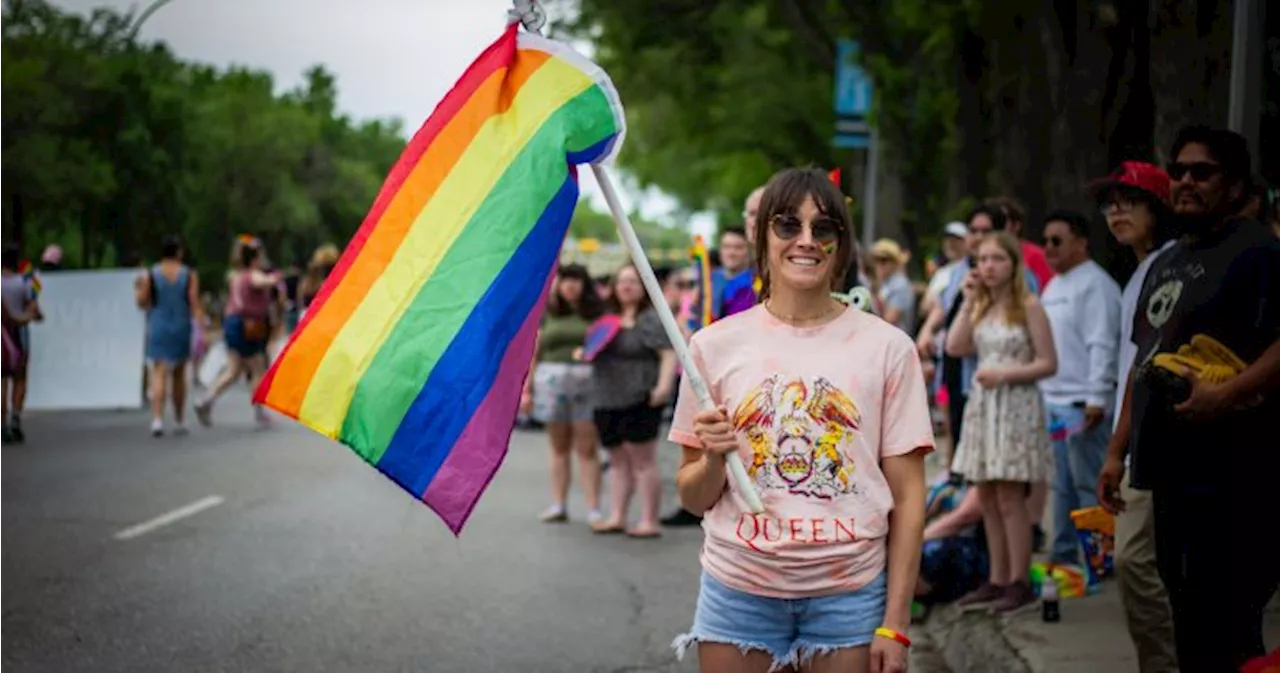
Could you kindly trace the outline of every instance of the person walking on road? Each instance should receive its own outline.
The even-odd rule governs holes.
[[[164,407],[167,396],[172,400],[175,434],[182,435],[188,432],[184,423],[187,379],[187,363],[191,356],[193,341],[193,326],[202,320],[198,274],[183,262],[184,247],[177,236],[169,236],[162,243],[159,261],[135,285],[137,303],[147,314],[146,356],[149,365],[150,399],[152,409],[151,434],[157,437],[164,435]]]
[[[680,655],[696,644],[701,671],[761,673],[790,666],[835,671],[904,671],[906,665],[911,603],[919,569],[925,506],[924,457],[934,446],[923,374],[910,337],[892,325],[831,297],[844,281],[853,253],[852,227],[845,200],[822,170],[787,169],[774,176],[765,188],[755,226],[762,303],[694,333],[689,349],[720,408],[704,412],[687,376],[682,384],[669,438],[684,448],[676,484],[684,508],[705,516],[701,583],[692,628],[672,644]],[[737,451],[768,513],[756,516],[744,507],[729,481],[725,455]]]
[[[21,414],[24,408],[27,388],[27,377],[31,343],[29,323],[42,321],[43,317],[32,283],[18,270],[20,263],[20,249],[15,245],[6,245],[3,249],[2,272],[0,279],[0,301],[3,311],[3,386],[0,390],[0,402],[3,406],[3,442],[23,442],[25,438],[21,422]]]
[[[272,291],[282,279],[280,272],[267,273],[262,269],[265,261],[260,242],[254,241],[239,243],[239,268],[233,270],[230,276],[224,320],[224,339],[227,351],[227,364],[205,397],[195,408],[196,416],[204,426],[212,425],[212,408],[217,399],[243,375],[247,374],[251,388],[255,387],[267,368],[266,348],[271,332],[269,320]],[[261,405],[253,405],[255,419],[259,427],[267,427],[270,423]]]

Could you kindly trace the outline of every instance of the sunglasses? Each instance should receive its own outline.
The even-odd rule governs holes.
[[[801,235],[805,225],[799,218],[793,215],[775,215],[769,221],[771,229],[778,238],[785,241],[795,239]],[[825,217],[816,218],[809,226],[813,237],[818,243],[827,244],[836,242],[843,230],[843,225],[836,219]]]
[[[1061,237],[1057,236],[1047,236],[1046,239],[1046,247],[1057,247],[1061,246],[1065,243],[1065,239]]]
[[[1179,163],[1175,162],[1168,167],[1167,172],[1172,181],[1179,181],[1189,174],[1194,182],[1206,182],[1223,171],[1220,165],[1208,162]]]

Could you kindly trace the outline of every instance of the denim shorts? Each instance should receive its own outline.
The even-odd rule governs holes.
[[[692,631],[676,638],[672,645],[680,659],[690,645],[703,642],[735,645],[744,653],[753,650],[763,650],[773,656],[773,670],[802,665],[815,656],[841,649],[866,646],[871,643],[875,629],[883,624],[887,591],[887,573],[882,571],[878,577],[859,590],[828,596],[797,599],[785,599],[757,596],[729,588],[703,571]]]

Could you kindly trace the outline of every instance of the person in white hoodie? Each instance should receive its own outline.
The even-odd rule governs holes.
[[[1090,226],[1084,215],[1073,211],[1055,211],[1045,218],[1046,259],[1056,275],[1041,297],[1052,331],[1058,362],[1057,374],[1039,382],[1045,401],[1053,446],[1055,471],[1052,484],[1053,536],[1050,559],[1055,564],[1079,564],[1080,558],[1078,536],[1070,515],[1073,510],[1098,505],[1095,485],[1107,455],[1116,386],[1118,344],[1120,333],[1120,287],[1090,256],[1088,241]]]
[[[1119,243],[1134,252],[1138,266],[1124,287],[1121,297],[1119,352],[1114,416],[1117,423],[1125,390],[1138,350],[1133,341],[1133,324],[1143,284],[1154,261],[1174,243],[1175,234],[1169,202],[1170,180],[1166,171],[1148,163],[1129,161],[1121,164],[1110,176],[1094,182],[1090,187],[1111,232]],[[1114,562],[1128,629],[1136,650],[1139,673],[1172,673],[1178,670],[1171,613],[1167,593],[1158,571],[1151,492],[1132,489],[1127,475],[1119,487],[1127,507],[1116,515]]]

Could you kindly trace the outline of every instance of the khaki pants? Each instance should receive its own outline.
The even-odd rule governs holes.
[[[1165,588],[1158,573],[1154,529],[1154,517],[1151,492],[1131,489],[1127,474],[1121,486],[1121,494],[1126,503],[1126,510],[1116,517],[1114,560],[1129,632],[1136,649],[1140,673],[1174,673],[1178,671],[1173,632],[1173,621]]]

